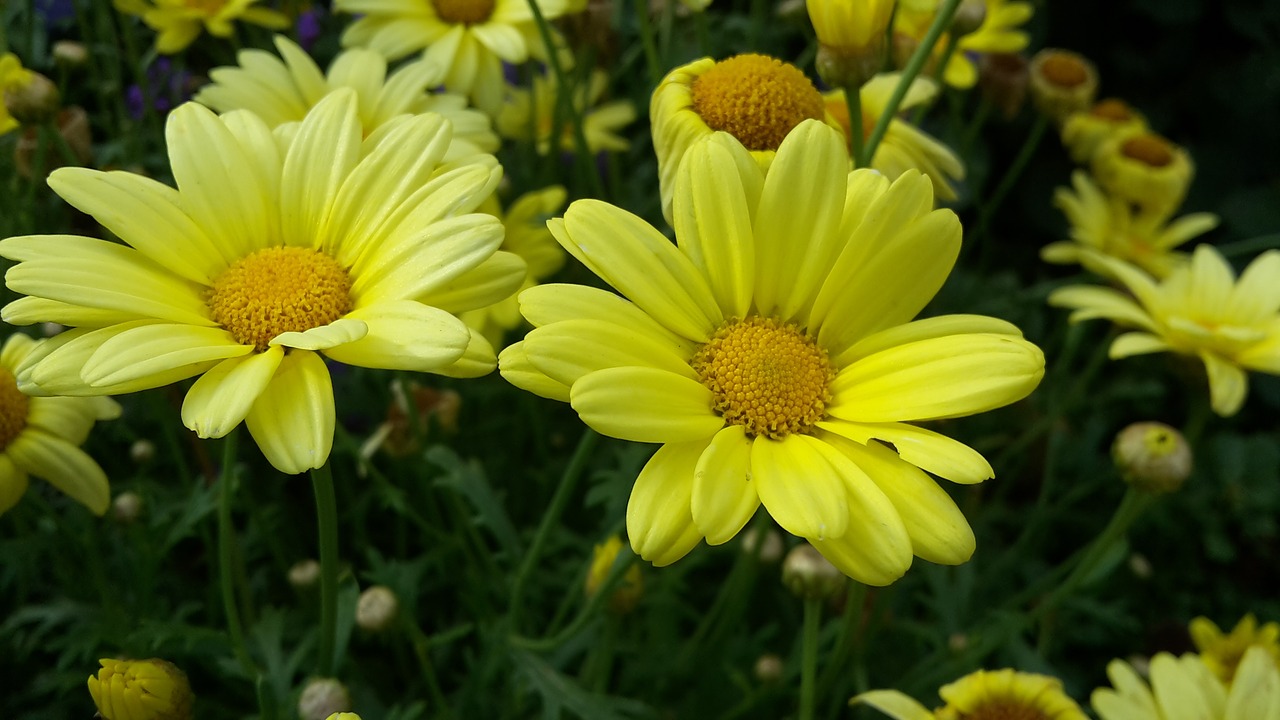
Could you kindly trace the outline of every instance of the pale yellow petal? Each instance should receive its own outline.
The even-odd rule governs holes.
[[[868,705],[896,720],[934,720],[934,715],[922,705],[910,697],[896,690],[873,690],[858,694],[851,700],[851,704],[863,704]]]
[[[1112,359],[1118,359],[1135,355],[1167,351],[1171,349],[1167,342],[1158,336],[1143,332],[1129,332],[1117,336],[1110,346],[1108,355]]]
[[[0,313],[0,320],[13,325],[28,325],[46,322],[51,322],[74,327],[97,327],[143,319],[147,317],[138,313],[85,307],[38,297],[23,296],[6,305]]]
[[[6,454],[0,453],[0,516],[17,504],[25,493],[29,484],[27,473],[18,468]]]
[[[271,347],[281,346],[291,348],[307,350],[328,350],[358,341],[366,336],[368,329],[367,325],[361,320],[349,314],[328,324],[300,332],[294,331],[280,333],[268,342]]]
[[[844,367],[860,359],[889,348],[921,340],[972,333],[998,334],[1021,337],[1021,331],[1014,324],[996,318],[979,315],[957,314],[939,316],[910,322],[885,329],[863,338],[838,355],[833,361],[836,367]]]
[[[1247,649],[1234,677],[1225,708],[1224,720],[1275,720],[1280,717],[1280,673],[1273,658],[1269,656],[1266,647],[1253,646]]]
[[[545,398],[566,402],[570,401],[570,387],[548,377],[532,364],[525,353],[522,342],[517,342],[504,349],[498,356],[498,364],[500,372],[507,381],[519,388]]]
[[[502,242],[504,231],[501,221],[490,215],[475,213],[442,220],[431,225],[414,237],[404,237],[402,241],[370,250],[373,254],[353,279],[352,292],[357,308],[366,304],[416,298],[443,289],[449,282],[478,267],[496,252]]]
[[[753,442],[746,435],[743,426],[731,425],[717,432],[698,460],[694,475],[690,506],[693,522],[710,545],[719,545],[731,539],[742,529],[755,513],[760,503],[751,468],[751,450]]]
[[[1212,409],[1218,416],[1229,417],[1237,413],[1246,399],[1248,388],[1248,377],[1242,368],[1210,351],[1200,351],[1199,356],[1205,364],[1209,383]]]
[[[499,250],[483,261],[476,267],[416,297],[421,302],[456,314],[487,307],[511,297],[522,285],[527,275],[527,261],[514,253]]]
[[[82,369],[104,344],[125,333],[145,326],[164,325],[153,321],[135,321],[97,329],[76,329],[66,331],[42,343],[16,374],[19,388],[26,394],[39,396],[56,395],[80,396],[117,395],[161,386],[196,375],[212,367],[220,358],[175,367],[132,380],[108,385],[91,385],[82,378]]]
[[[696,465],[711,439],[710,435],[706,439],[693,442],[663,445],[646,464],[635,481],[627,507],[626,518],[627,533],[634,551],[642,558],[660,566],[668,565],[686,555],[701,539],[692,518],[690,507]]]
[[[74,500],[82,504],[97,515],[104,514],[109,505],[110,495],[107,478],[101,467],[78,447],[65,440],[32,427],[21,434],[5,449],[5,454],[21,469],[30,474],[45,480]]]
[[[548,376],[567,385],[572,385],[586,374],[610,367],[644,367],[655,368],[696,380],[698,376],[687,362],[658,341],[620,326],[599,319],[565,320],[535,329],[526,336],[524,343],[525,352],[532,363]]]
[[[282,239],[286,244],[313,247],[317,247],[319,242],[318,231],[325,226],[339,189],[357,163],[361,140],[361,128],[356,112],[356,97],[353,90],[341,88],[328,95],[313,108],[298,128],[284,160],[280,189],[280,218]]]
[[[1091,286],[1069,286],[1053,291],[1047,299],[1049,305],[1076,309],[1071,315],[1071,321],[1076,322],[1097,318],[1106,318],[1121,324],[1156,331],[1156,324],[1149,313],[1130,297],[1110,288]]]
[[[1167,653],[1159,653],[1151,660],[1150,669],[1152,691],[1167,720],[1195,720],[1212,717],[1207,699],[1201,694],[1179,666],[1177,659]]]
[[[579,319],[595,319],[605,321],[660,342],[682,358],[692,357],[697,344],[680,336],[666,328],[633,303],[611,292],[589,286],[565,284],[544,284],[522,291],[519,297],[520,311],[533,326],[539,327],[564,320]]]
[[[181,411],[183,424],[203,438],[217,438],[225,436],[245,419],[254,403],[270,382],[285,355],[284,349],[276,345],[263,352],[224,360],[197,379],[185,396]]]
[[[471,329],[468,343],[462,355],[452,363],[430,372],[447,377],[458,378],[474,378],[483,376],[492,372],[497,364],[496,354],[492,344],[481,333]]]
[[[762,504],[777,523],[790,533],[813,540],[841,536],[851,522],[843,473],[850,471],[851,463],[823,441],[807,435],[791,434],[778,441],[759,436],[753,440],[751,452],[751,473]]]
[[[335,426],[335,406],[330,375],[319,355],[310,351],[294,350],[285,356],[272,379],[253,405],[245,421],[251,434],[267,459],[277,470],[290,475],[321,467],[328,459],[332,445]]]
[[[340,362],[354,366],[431,372],[438,370],[460,359],[470,342],[471,334],[461,320],[443,310],[408,300],[401,300],[362,307],[348,314],[347,318],[359,322],[367,328],[367,333],[357,340],[324,349],[325,355]]]
[[[637,442],[676,443],[709,439],[724,426],[724,421],[712,411],[712,392],[696,380],[660,369],[640,367],[619,367],[600,370],[581,377],[572,387],[571,403],[585,423],[604,435]]]
[[[962,484],[973,484],[989,479],[994,475],[992,468],[981,454],[964,444],[933,431],[901,423],[857,423],[836,419],[819,422],[818,426],[822,429],[864,444],[874,439],[889,443],[902,459],[937,476]]]
[[[93,387],[105,387],[118,384],[155,378],[157,387],[169,382],[166,373],[185,367],[195,367],[207,362],[242,356],[253,351],[253,346],[238,344],[228,331],[218,328],[207,328],[168,324],[146,324],[124,331],[105,341],[86,361],[80,373],[83,380]]]

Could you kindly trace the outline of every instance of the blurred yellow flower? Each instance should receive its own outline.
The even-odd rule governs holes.
[[[1234,682],[1230,687],[1225,686],[1196,655],[1189,653],[1177,658],[1168,653],[1159,653],[1150,662],[1149,681],[1145,680],[1126,662],[1114,659],[1107,667],[1107,673],[1114,687],[1098,688],[1092,694],[1091,703],[1101,720],[1168,720],[1174,718],[1193,718],[1197,720],[1280,720],[1280,675],[1275,662],[1264,648],[1254,646],[1245,653]]]
[[[580,200],[549,225],[560,245],[620,293],[573,285],[539,286],[520,294],[521,312],[536,328],[500,355],[501,371],[511,383],[546,397],[569,401],[587,425],[614,438],[662,444],[637,477],[627,511],[628,537],[640,557],[662,566],[679,560],[703,539],[717,545],[732,539],[762,505],[785,530],[805,538],[845,574],[868,584],[887,585],[905,573],[915,555],[937,563],[962,564],[974,550],[973,532],[952,500],[923,470],[963,483],[980,482],[993,474],[983,457],[958,442],[907,423],[978,413],[1016,401],[1033,391],[1043,374],[1043,354],[1007,322],[980,316],[945,316],[910,322],[940,288],[958,255],[961,229],[954,212],[934,209],[929,179],[911,170],[893,182],[873,170],[849,171],[849,154],[839,133],[825,124],[806,120],[783,141],[766,175],[736,139],[721,132],[691,148],[677,179],[673,212],[677,246],[638,217],[601,201]]]
[[[1189,627],[1190,636],[1204,662],[1218,679],[1228,686],[1232,684],[1245,653],[1252,647],[1260,647],[1268,653],[1274,662],[1280,663],[1280,623],[1268,622],[1259,627],[1254,614],[1245,614],[1228,635],[1224,635],[1220,628],[1208,618],[1198,617],[1192,620]]]
[[[96,676],[89,676],[88,689],[103,720],[191,720],[194,697],[184,672],[165,660],[153,658],[145,660],[130,660],[99,659],[101,667]]]
[[[544,155],[552,151],[576,152],[577,145],[572,118],[564,117],[558,142],[553,142],[555,108],[560,87],[552,74],[538,73],[533,76],[532,90],[512,87],[497,120],[497,128],[504,137],[522,141],[534,141],[539,153]],[[573,115],[581,120],[588,151],[593,154],[605,151],[624,151],[630,147],[629,141],[617,132],[635,120],[637,110],[629,100],[618,100],[598,105],[608,85],[608,74],[596,68],[587,84],[577,86],[571,102]]]
[[[613,535],[594,547],[591,564],[584,582],[584,593],[589,597],[594,596],[608,576],[623,546],[623,541],[619,536]],[[639,565],[631,564],[617,583],[608,598],[609,611],[622,616],[632,611],[641,598],[644,588],[643,577]]]
[[[1001,720],[1005,719],[1048,720],[1087,720],[1087,716],[1065,692],[1060,681],[1055,677],[1003,669],[994,671],[979,670],[940,688],[939,694],[946,704],[933,712],[903,693],[893,690],[873,690],[854,697],[850,703],[868,705],[897,720]]]
[[[965,175],[964,167],[958,156],[945,145],[904,119],[894,118],[890,123],[869,165],[893,180],[912,168],[918,170],[931,179],[936,199],[950,202],[958,197],[950,182],[962,180]],[[898,73],[878,75],[862,86],[860,93],[862,117],[858,127],[865,140],[886,108],[900,77]],[[852,129],[844,90],[837,90],[823,95],[827,112],[848,136]],[[937,91],[937,84],[925,78],[916,78],[899,106],[904,110],[930,101]]]
[[[1105,317],[1122,326],[1137,328],[1116,338],[1109,349],[1112,360],[1140,354],[1166,351],[1198,357],[1206,368],[1213,410],[1220,416],[1234,416],[1246,399],[1248,383],[1246,369],[1280,375],[1280,251],[1270,250],[1257,257],[1237,280],[1233,269],[1213,246],[1202,244],[1196,248],[1189,263],[1174,269],[1164,280],[1157,280],[1131,264],[1098,254],[1094,261],[1099,270],[1128,289],[1132,296],[1110,288],[1094,286],[1069,286],[1053,292],[1047,300],[1051,305],[1072,308],[1071,322]]]
[[[1119,132],[1100,143],[1091,160],[1091,170],[1101,186],[1111,194],[1149,211],[1171,214],[1182,203],[1194,173],[1194,166],[1188,153],[1181,147],[1153,132]]]
[[[820,44],[844,53],[864,53],[869,46],[875,46],[881,43],[894,8],[895,0],[806,0],[806,8]]]
[[[110,398],[28,397],[19,390],[15,377],[39,343],[24,334],[16,333],[6,339],[0,352],[0,515],[12,508],[21,498],[29,485],[29,474],[43,478],[59,490],[97,514],[102,516],[109,506],[110,496],[107,477],[95,461],[78,447],[86,440],[95,421],[117,418],[121,408]]]
[[[1070,240],[1052,243],[1042,248],[1041,257],[1047,262],[1061,264],[1078,263],[1096,272],[1106,272],[1094,262],[1094,256],[1099,254],[1119,259],[1135,265],[1157,278],[1163,278],[1187,261],[1187,255],[1173,249],[1213,229],[1218,225],[1218,217],[1210,213],[1196,213],[1185,215],[1171,221],[1168,213],[1137,210],[1128,202],[1104,193],[1090,178],[1086,172],[1077,170],[1072,177],[1073,188],[1058,188],[1054,195],[1054,204],[1065,213],[1070,225]]]
[[[156,40],[156,51],[161,54],[175,54],[185,49],[200,35],[202,29],[219,38],[230,39],[234,33],[233,21],[244,21],[279,31],[290,26],[288,16],[274,10],[255,6],[260,0],[112,0],[118,12],[141,17],[146,25],[159,33]]]
[[[1061,139],[1075,163],[1088,164],[1097,149],[1104,141],[1116,134],[1142,132],[1148,130],[1145,118],[1126,103],[1118,99],[1110,98],[1097,102],[1091,109],[1069,114],[1062,124]]]
[[[1026,48],[1030,37],[1021,29],[1035,11],[1032,3],[1019,0],[985,0],[985,13],[981,25],[973,32],[960,37],[953,52],[940,76],[945,84],[962,89],[973,87],[978,78],[977,57],[987,53],[1016,53]],[[936,8],[920,10],[907,5],[901,5],[894,21],[895,42],[904,50],[912,50],[925,36],[934,18]],[[934,64],[941,62],[949,39],[945,33],[935,47],[931,57]],[[905,63],[905,57],[895,58]],[[895,54],[909,56],[909,52]]]
[[[1098,85],[1097,71],[1092,62],[1080,54],[1068,50],[1044,48],[1031,57],[1029,68],[1029,89],[1032,101],[1037,111],[1056,122],[1061,122],[1070,115],[1084,111],[1093,105]]]
[[[354,90],[339,89],[312,108],[288,145],[282,148],[261,118],[242,110],[218,116],[197,103],[186,103],[169,115],[166,138],[177,190],[139,175],[74,168],[56,170],[48,182],[69,204],[92,216],[126,244],[68,235],[15,237],[0,241],[0,255],[19,262],[5,276],[10,289],[26,295],[3,308],[3,320],[16,324],[51,321],[75,327],[50,340],[18,376],[20,388],[43,394],[108,395],[147,389],[198,376],[183,402],[182,421],[202,437],[223,437],[243,421],[270,462],[282,472],[296,473],[325,464],[332,444],[336,415],[329,371],[322,356],[350,365],[474,376],[494,369],[494,351],[480,334],[471,332],[455,314],[492,303],[513,293],[525,276],[518,257],[491,273],[503,234],[500,220],[473,212],[497,185],[501,170],[492,156],[477,156],[461,167],[439,163],[451,141],[447,123],[437,114],[402,116],[363,141]]]
[[[531,58],[546,62],[551,51],[542,41],[528,0],[334,0],[334,10],[360,16],[346,29],[342,37],[343,47],[368,47],[393,60],[422,50],[426,60],[445,70],[445,88],[469,96],[477,107],[493,116],[500,112],[505,86],[502,63],[521,64]],[[535,0],[542,14],[548,21],[583,8],[569,0]]]
[[[30,81],[32,74],[22,66],[20,59],[12,53],[2,53],[0,57],[0,136],[19,127],[19,122],[10,115],[3,96],[13,89],[23,87]]]
[[[434,92],[444,79],[443,68],[422,60],[406,64],[388,75],[386,59],[372,50],[357,48],[344,51],[335,58],[325,75],[307,53],[285,36],[277,35],[274,42],[282,58],[264,50],[248,49],[238,52],[238,66],[214,68],[210,73],[211,82],[200,89],[193,99],[221,113],[242,108],[254,112],[272,128],[302,121],[310,109],[337,88],[346,87],[356,90],[358,115],[366,138],[397,115],[437,112],[450,121],[454,138],[445,159],[450,160],[498,150],[499,140],[492,130],[488,116],[467,106],[466,98],[460,95]]]

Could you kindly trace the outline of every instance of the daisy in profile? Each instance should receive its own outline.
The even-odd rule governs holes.
[[[1091,170],[1101,186],[1110,193],[1150,212],[1162,212],[1170,214],[1181,205],[1194,175],[1194,163],[1185,149],[1150,131],[1117,132],[1100,143],[1091,160]]]
[[[857,695],[850,703],[868,705],[897,720],[1088,720],[1086,716],[1075,701],[1068,696],[1057,678],[1007,669],[993,671],[979,670],[940,688],[938,693],[946,705],[932,712],[907,695],[893,690],[874,690]]]
[[[1126,661],[1114,660],[1107,665],[1107,674],[1113,686],[1095,689],[1090,701],[1101,720],[1165,720],[1173,718],[1194,718],[1198,720],[1280,720],[1280,674],[1275,661],[1264,647],[1252,647],[1245,652],[1234,680],[1228,688],[1196,654],[1189,653],[1176,657],[1168,653],[1158,653],[1150,662],[1149,680],[1144,680]]]
[[[497,119],[498,130],[505,137],[516,140],[536,142],[538,152],[544,155],[552,151],[577,152],[577,142],[572,117],[564,118],[558,143],[553,137],[556,103],[560,89],[553,74],[537,73],[533,78],[531,89],[511,87],[507,101]],[[608,84],[608,74],[596,68],[587,83],[576,88],[571,102],[573,116],[581,119],[588,152],[593,154],[608,151],[626,151],[630,146],[629,140],[617,133],[635,120],[636,112],[632,103],[626,99],[599,104]]]
[[[962,564],[975,549],[972,531],[951,498],[924,471],[961,483],[977,483],[993,475],[988,462],[967,446],[911,423],[973,414],[1014,402],[1033,391],[1043,374],[1043,354],[1006,321],[961,314],[911,322],[942,285],[958,254],[961,230],[954,212],[933,209],[931,183],[910,170],[892,183],[872,169],[849,172],[849,157],[838,130],[807,120],[782,142],[766,175],[739,141],[722,132],[694,146],[683,163],[674,194],[675,245],[641,218],[598,200],[580,200],[548,225],[564,249],[621,294],[578,285],[542,285],[520,293],[521,312],[536,328],[501,354],[499,367],[510,382],[545,397],[569,401],[587,426],[612,437],[661,445],[636,479],[627,510],[628,536],[638,555],[660,566],[675,562],[703,540],[718,545],[734,537],[762,505],[785,530],[806,539],[845,574],[868,584],[887,585],[905,573],[915,555],[938,563]]]
[[[950,86],[961,89],[971,88],[976,84],[978,77],[977,59],[986,54],[1018,53],[1029,45],[1029,36],[1022,28],[1034,13],[1033,3],[1017,0],[976,0],[985,7],[982,21],[977,29],[960,37],[956,42],[956,46],[941,73],[932,72]],[[894,20],[895,48],[907,50],[899,59],[903,65],[917,44],[925,37],[936,13],[936,7],[914,7],[910,4],[902,3]],[[940,63],[949,39],[945,32],[934,48],[932,63]]]
[[[22,333],[14,333],[5,340],[0,355],[0,515],[12,508],[23,496],[33,475],[44,479],[60,491],[98,515],[103,515],[109,506],[110,496],[107,477],[99,465],[80,448],[96,421],[117,418],[121,408],[109,398],[29,397],[19,390],[15,377],[39,343]]]
[[[894,118],[890,123],[869,165],[893,180],[912,168],[918,170],[931,179],[936,199],[953,202],[958,196],[950,183],[964,179],[964,167],[959,158],[946,146],[904,119]],[[901,75],[892,73],[877,75],[861,87],[860,94],[862,116],[856,128],[865,140],[871,133],[878,119],[885,110]],[[849,113],[844,90],[837,90],[823,95],[827,112],[848,136],[855,126],[849,122]],[[899,106],[903,110],[930,102],[938,90],[936,83],[925,78],[916,78]]]
[[[242,21],[281,31],[289,27],[289,18],[282,13],[257,5],[258,0],[113,0],[116,11],[141,17],[146,25],[159,33],[156,40],[156,52],[167,55],[179,53],[191,44],[203,30],[218,38],[230,39],[234,32],[233,21]]]
[[[1119,282],[1130,293],[1099,286],[1071,286],[1058,289],[1048,297],[1049,304],[1073,309],[1071,322],[1104,317],[1135,330],[1117,336],[1110,348],[1111,359],[1158,352],[1171,352],[1199,358],[1206,368],[1212,409],[1224,418],[1236,414],[1247,396],[1248,380],[1246,369],[1280,375],[1280,251],[1270,250],[1257,257],[1237,280],[1234,270],[1212,245],[1197,245],[1190,261],[1160,280],[1129,264],[1103,255],[1094,256],[1094,265],[1107,276]]]
[[[194,99],[221,113],[242,108],[254,112],[272,128],[302,121],[311,107],[337,88],[348,87],[356,91],[358,114],[366,137],[397,115],[436,112],[448,119],[452,126],[454,140],[445,159],[449,160],[497,150],[499,142],[486,115],[467,106],[466,97],[433,91],[443,83],[443,68],[422,60],[406,64],[388,76],[386,59],[372,50],[357,48],[342,52],[333,60],[326,75],[303,49],[283,35],[277,35],[274,40],[281,57],[263,50],[249,49],[238,52],[238,66],[214,68],[210,73],[211,82],[200,89]]]
[[[335,421],[334,399],[325,358],[357,366],[475,376],[495,366],[494,350],[456,316],[508,296],[524,281],[524,263],[497,251],[504,231],[498,218],[473,212],[498,184],[500,169],[492,156],[457,167],[440,162],[451,142],[448,123],[436,114],[399,117],[364,139],[354,91],[339,89],[315,105],[286,144],[254,114],[238,110],[219,117],[197,103],[183,104],[170,115],[165,132],[176,189],[139,175],[74,168],[55,171],[49,185],[71,205],[92,216],[125,244],[69,235],[16,237],[0,241],[0,255],[18,262],[5,277],[10,290],[26,295],[3,308],[3,320],[15,324],[51,321],[74,327],[45,343],[17,377],[22,389],[40,394],[97,395],[128,393],[196,377],[182,405],[182,421],[202,437],[222,437],[243,421],[271,464],[287,474],[320,467],[330,455]]]
[[[1135,265],[1154,277],[1163,278],[1188,260],[1187,254],[1174,249],[1194,238],[1212,230],[1218,225],[1218,217],[1210,213],[1192,213],[1170,221],[1170,213],[1143,211],[1122,199],[1109,195],[1096,185],[1086,172],[1077,170],[1072,176],[1072,188],[1058,188],[1054,194],[1054,203],[1066,216],[1070,225],[1069,240],[1052,243],[1041,250],[1041,258],[1047,262],[1061,264],[1078,263],[1099,273],[1106,272],[1094,261],[1097,255],[1109,256]]]
[[[394,60],[422,50],[426,60],[444,69],[446,89],[469,96],[477,107],[494,116],[500,110],[506,85],[501,63],[521,64],[531,59],[546,61],[550,52],[541,39],[528,0],[334,0],[334,10],[360,16],[343,33],[342,44],[346,47],[368,47]],[[535,0],[544,18],[549,21],[581,8],[571,0]]]

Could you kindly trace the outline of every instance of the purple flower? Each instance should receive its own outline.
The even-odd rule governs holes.
[[[146,69],[146,89],[139,85],[131,85],[126,90],[126,104],[130,116],[136,120],[141,119],[149,109],[163,115],[177,105],[190,98],[193,91],[193,76],[185,70],[175,70],[170,59],[166,57],[160,57]]]

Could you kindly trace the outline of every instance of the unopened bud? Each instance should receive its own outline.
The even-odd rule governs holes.
[[[66,329],[65,326],[59,323],[51,322],[45,322],[40,325],[42,334],[46,337],[52,337],[59,334]]]
[[[949,30],[954,37],[959,37],[971,34],[979,29],[986,19],[987,11],[985,0],[963,0],[953,16]]]
[[[194,698],[186,674],[173,664],[157,658],[142,660],[99,659],[101,667],[96,676],[88,677],[88,688],[100,717],[106,720],[191,720]]]
[[[156,452],[156,447],[152,441],[145,439],[138,439],[130,446],[130,456],[133,461],[138,464],[144,464],[154,459]]]
[[[313,559],[305,559],[294,564],[288,571],[288,581],[295,589],[303,590],[314,586],[318,580],[321,569],[319,563]]]
[[[56,64],[66,67],[77,67],[82,66],[89,60],[89,54],[85,45],[79,42],[67,40],[59,40],[52,45],[51,53]]]
[[[782,574],[784,584],[797,596],[807,599],[829,599],[834,597],[843,589],[846,577],[813,547],[806,542],[793,548],[783,561]]]
[[[784,549],[781,535],[770,527],[761,533],[758,527],[751,527],[742,534],[742,552],[751,555],[755,555],[761,563],[770,564],[777,563],[782,557]],[[763,535],[763,544],[759,545],[759,539]]]
[[[345,686],[335,678],[312,678],[305,686],[298,700],[298,713],[301,720],[326,720],[335,713],[350,712],[352,703],[349,692]]]
[[[112,505],[112,516],[115,521],[122,524],[131,524],[137,520],[141,513],[143,504],[142,499],[136,492],[127,491],[115,496]]]
[[[376,633],[383,632],[392,626],[396,619],[398,612],[398,600],[396,595],[390,588],[380,585],[375,585],[364,590],[359,597],[356,609],[356,622],[359,627],[367,632]]]
[[[778,655],[771,653],[767,653],[760,656],[755,663],[754,668],[754,674],[757,680],[764,684],[772,684],[780,681],[783,675],[784,669],[783,661]]]
[[[4,93],[4,102],[13,118],[25,125],[38,125],[54,119],[61,105],[60,94],[55,84],[44,75],[34,72],[30,72],[25,82],[8,87]]]
[[[1152,493],[1165,493],[1178,490],[1190,475],[1193,465],[1191,450],[1185,439],[1176,429],[1159,422],[1138,422],[1130,425],[1117,434],[1112,449],[1113,460],[1123,479],[1137,489]]]
[[[969,639],[966,633],[956,632],[948,636],[948,648],[954,653],[959,654],[968,648]]]
[[[1153,568],[1151,562],[1143,555],[1139,553],[1135,553],[1130,555],[1128,563],[1131,570],[1135,576],[1141,579],[1149,579],[1153,573]]]
[[[858,52],[851,53],[839,48],[820,45],[815,59],[815,66],[819,75],[826,84],[835,87],[860,87],[877,74],[883,65],[883,42],[878,40],[875,44]]]

